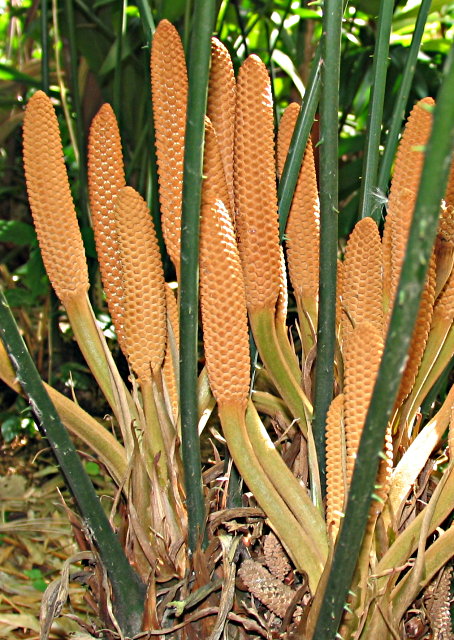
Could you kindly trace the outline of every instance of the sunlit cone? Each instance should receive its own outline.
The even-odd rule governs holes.
[[[169,334],[171,330],[175,339],[175,346],[178,351],[179,345],[179,325],[177,301],[173,291],[167,283],[165,287],[167,316],[167,325],[168,339],[166,345],[166,350],[163,365],[163,375],[165,382],[174,420],[176,420],[179,412],[179,405],[176,369],[178,363],[173,361]]]
[[[105,292],[109,310],[118,336],[119,342],[125,349],[122,322],[122,316],[124,308],[124,295],[114,210],[115,200],[119,191],[125,184],[125,179],[120,135],[116,118],[110,105],[104,104],[93,119],[90,129],[88,147],[88,177],[90,208],[91,212],[96,246],[103,287]]]
[[[244,283],[232,221],[223,203],[210,194],[205,194],[206,199],[202,208],[200,252],[200,294],[206,363],[211,387],[218,404],[232,402],[246,406],[249,392],[250,373],[249,343]]]
[[[376,481],[374,494],[376,496],[371,505],[371,510],[372,522],[375,522],[378,515],[381,512],[389,492],[393,468],[393,442],[391,425],[388,425],[385,435],[385,441],[383,451],[383,456],[380,462]]]
[[[178,32],[172,24],[166,20],[161,20],[153,37],[151,53],[151,74],[153,113],[154,118],[159,185],[159,193],[162,215],[162,228],[167,250],[178,272],[180,259],[181,216],[185,132],[188,83],[184,51]]]
[[[204,150],[203,173],[204,175],[203,188],[207,188],[221,200],[233,219],[233,211],[230,205],[231,201],[227,186],[218,139],[214,128],[209,118],[205,118],[205,141]]]
[[[212,38],[211,55],[211,63],[208,92],[207,114],[214,126],[219,144],[230,200],[228,204],[229,209],[234,215],[233,172],[233,157],[236,86],[232,60],[226,47],[216,38]]]
[[[344,341],[355,325],[365,322],[370,322],[379,333],[383,334],[383,320],[382,301],[383,297],[382,278],[382,262],[381,241],[377,225],[372,218],[366,217],[357,223],[348,239],[343,266],[343,278],[346,285],[343,289],[342,296],[342,314],[341,318],[342,336]]]
[[[410,392],[414,384],[427,341],[431,324],[434,307],[435,296],[436,270],[435,258],[433,254],[430,262],[425,284],[422,293],[419,309],[408,352],[409,357],[403,374],[396,404],[399,405]]]
[[[407,242],[421,176],[425,153],[424,148],[428,141],[432,124],[432,109],[434,102],[432,98],[425,98],[417,103],[411,112],[398,147],[388,203],[388,213],[385,228],[385,237],[390,232],[391,240],[390,301],[394,299],[405,254]]]
[[[128,359],[132,369],[141,383],[151,381],[152,373],[157,374],[163,362],[166,344],[166,298],[164,277],[159,247],[152,220],[145,202],[139,194],[131,187],[124,187],[120,191],[115,204],[115,214],[117,222],[119,247],[121,259],[125,296],[124,331]]]
[[[89,282],[83,243],[71,194],[64,160],[57,118],[51,102],[44,92],[38,90],[30,99],[25,112],[23,132],[24,164],[28,196],[31,210],[46,271],[57,295],[63,303],[82,294],[88,290]]]
[[[288,260],[289,276],[294,290],[301,298],[316,298],[318,294],[319,270],[319,217],[320,209],[314,159],[311,140],[309,139],[306,148],[289,214],[285,234]],[[293,103],[288,106],[283,115],[280,123],[278,141],[278,174],[282,175],[293,132],[299,112],[299,105]]]
[[[369,322],[363,322],[358,324],[345,336],[343,353],[344,357],[344,418],[347,452],[347,480],[349,485],[352,476],[359,444],[379,366],[383,349],[383,339],[382,332],[377,329],[375,325]]]
[[[239,250],[244,274],[248,307],[251,310],[265,307],[274,309],[279,293],[280,261],[276,182],[274,151],[274,131],[273,108],[270,81],[266,67],[256,55],[250,55],[240,69],[237,84],[236,126],[235,134],[234,175],[237,232],[239,240]]]
[[[345,438],[343,422],[343,417],[344,395],[340,394],[332,400],[327,414],[326,423],[326,480],[327,484],[326,501],[326,520],[328,529],[332,540],[335,541],[340,526],[340,522],[344,509],[344,505],[346,490],[346,461]]]
[[[452,322],[454,319],[454,269],[450,275],[437,301],[435,308],[434,318],[441,318],[448,322]]]
[[[443,210],[440,219],[438,234],[447,242],[454,245],[454,155],[451,164],[447,187],[445,195],[445,200],[446,206]]]
[[[336,329],[339,335],[341,323],[342,315],[343,285],[343,275],[344,263],[338,259],[337,262],[337,275],[336,298]]]

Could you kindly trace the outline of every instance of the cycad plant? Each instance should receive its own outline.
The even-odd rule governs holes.
[[[24,125],[24,160],[29,200],[46,269],[83,354],[111,408],[114,436],[72,401],[39,382],[4,304],[1,311],[0,377],[29,398],[80,506],[86,548],[92,550],[95,573],[89,584],[99,599],[98,612],[109,636],[234,638],[277,637],[316,639],[409,637],[418,623],[441,639],[450,637],[450,561],[454,552],[452,434],[445,438],[454,419],[454,386],[449,389],[435,415],[424,425],[419,411],[454,355],[454,173],[451,161],[454,137],[454,69],[450,59],[437,100],[421,99],[412,109],[397,149],[383,231],[374,218],[373,198],[362,198],[361,214],[342,253],[337,248],[337,104],[341,3],[326,1],[324,9],[324,39],[301,107],[290,103],[281,119],[276,137],[270,76],[257,55],[247,56],[236,78],[228,50],[211,34],[213,10],[198,4],[188,67],[176,27],[163,19],[154,33],[151,50],[151,86],[163,238],[177,277],[172,289],[165,281],[158,239],[146,202],[126,181],[118,125],[112,108],[106,103],[92,121],[88,149],[89,200],[102,283],[118,341],[131,369],[128,380],[122,379],[97,324],[87,294],[89,284],[82,242],[63,160],[57,122],[50,99],[40,91],[27,104]],[[60,421],[99,457],[118,488],[111,525],[81,478],[83,474]],[[205,427],[226,444],[201,474],[199,437]],[[369,191],[378,186],[379,137],[366,148],[363,177]],[[321,85],[320,179],[316,177],[313,146],[308,138]],[[378,130],[384,97],[377,84],[371,104],[370,136]],[[43,621],[59,613],[54,584],[43,605]],[[197,282],[200,286],[202,364],[197,372]],[[380,14],[379,46],[390,36],[385,5]]]

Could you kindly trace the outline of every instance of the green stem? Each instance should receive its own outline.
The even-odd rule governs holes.
[[[320,579],[321,569],[319,562],[314,562],[312,557],[308,554],[307,549],[313,548],[318,542],[309,538],[276,490],[263,469],[250,441],[245,422],[245,410],[237,404],[218,404],[219,414],[224,434],[232,457],[241,475],[261,507],[265,512],[270,521],[272,527],[287,550],[293,561],[298,569],[307,573],[311,590],[314,591]]]
[[[118,539],[111,528],[91,482],[63,425],[54,406],[44,388],[40,377],[23,341],[5,298],[0,291],[0,334],[13,363],[18,380],[28,399],[39,424],[52,447],[55,456],[64,474],[69,487],[75,498],[88,530],[92,535],[111,582],[114,594],[114,612],[125,634],[132,635],[137,634],[141,629],[145,589],[138,577],[130,566]]]
[[[155,24],[149,3],[144,0],[137,0],[137,4],[138,6],[142,24],[146,37],[146,41],[149,45],[155,30]]]
[[[307,436],[306,412],[311,415],[312,407],[302,390],[299,381],[295,379],[289,366],[280,349],[275,330],[274,314],[272,310],[266,308],[250,312],[250,322],[255,341],[262,360],[276,387],[292,413],[305,437]]]
[[[320,513],[310,500],[307,492],[284,462],[270,438],[258,414],[252,401],[249,402],[246,414],[246,427],[252,447],[263,469],[279,494],[290,509],[309,539],[317,542],[308,553],[313,553],[315,562],[319,563],[320,575],[327,559],[328,553],[328,542],[325,522]]]
[[[431,0],[422,0],[418,15],[399,90],[394,106],[390,129],[387,135],[384,151],[380,167],[378,181],[378,188],[381,193],[386,193],[392,166],[394,159],[406,106],[416,66],[420,46],[427,18],[431,5]],[[373,217],[377,220],[377,216]]]
[[[437,229],[440,202],[446,187],[454,139],[454,113],[452,106],[454,99],[454,71],[453,56],[449,60],[444,81],[439,92],[434,113],[434,122],[426,153],[414,214],[399,284],[383,355],[360,444],[345,515],[334,554],[332,566],[314,636],[318,640],[332,640],[337,631],[364,533],[386,428],[396,397],[418,308]]]
[[[206,108],[208,79],[211,50],[211,37],[214,24],[216,3],[211,0],[197,0],[195,8],[188,69],[189,85],[185,145],[181,234],[180,345],[180,399],[182,426],[182,449],[189,520],[188,542],[190,550],[194,550],[201,537],[204,528],[205,508],[202,490],[201,462],[198,432],[197,375],[198,353],[198,262],[201,192],[203,164],[204,120]]]
[[[332,399],[334,379],[335,328],[337,257],[338,221],[338,126],[341,32],[343,8],[340,0],[326,0],[324,4],[323,22],[322,53],[323,62],[321,80],[322,84],[320,110],[321,143],[320,148],[320,257],[319,308],[317,338],[317,357],[315,378],[313,432],[318,459],[322,492],[326,491],[325,450],[325,429],[326,415]]]
[[[49,93],[49,42],[48,19],[48,0],[41,0],[40,5],[41,6],[40,21],[41,28],[40,41],[42,54],[41,65],[41,86],[43,91],[47,94]]]
[[[374,198],[374,190],[377,184],[377,177],[379,161],[379,153],[387,72],[389,45],[394,7],[394,0],[383,0],[380,5],[377,29],[377,36],[373,60],[371,91],[363,164],[360,197],[359,218],[371,216],[377,221],[379,216],[375,212],[380,213],[379,208],[373,206]]]

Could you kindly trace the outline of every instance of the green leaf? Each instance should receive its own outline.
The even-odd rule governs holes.
[[[96,476],[100,475],[100,469],[99,465],[95,462],[91,461],[87,461],[84,465],[86,472],[91,476]]]
[[[0,220],[0,242],[10,243],[19,246],[36,245],[36,233],[33,226],[18,220]]]
[[[40,569],[35,568],[28,570],[24,570],[24,574],[31,580],[33,587],[39,591],[44,592],[48,586],[44,578]]]

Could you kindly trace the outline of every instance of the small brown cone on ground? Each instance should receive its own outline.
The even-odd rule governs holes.
[[[43,91],[37,91],[30,99],[25,112],[23,132],[24,166],[28,196],[38,240],[47,274],[57,295],[62,302],[75,298],[86,292],[89,286],[88,273],[83,243],[71,194],[63,153],[57,118],[50,99]]]

